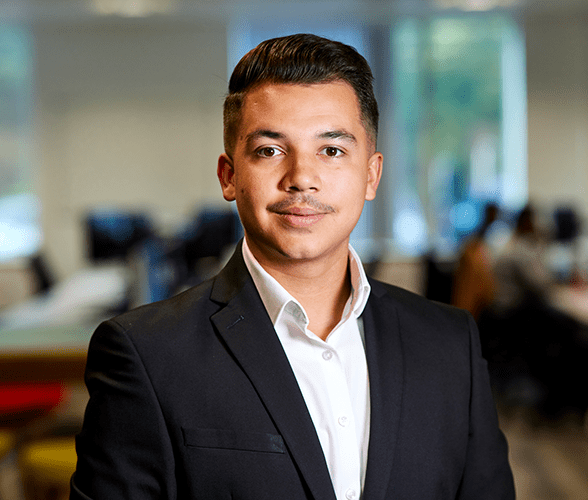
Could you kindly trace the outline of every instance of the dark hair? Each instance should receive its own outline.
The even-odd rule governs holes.
[[[519,234],[531,234],[535,232],[535,218],[536,212],[534,208],[531,204],[527,204],[519,213],[517,218],[516,223],[515,231]]]
[[[353,47],[310,34],[297,34],[264,41],[245,55],[236,66],[229,81],[229,91],[224,104],[224,142],[227,153],[231,154],[233,150],[242,106],[247,92],[264,83],[287,84],[304,84],[327,83],[339,80],[346,82],[353,88],[358,99],[362,122],[371,141],[375,148],[378,129],[378,109],[372,86],[373,76],[367,61]]]

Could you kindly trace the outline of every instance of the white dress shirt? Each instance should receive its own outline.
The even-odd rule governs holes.
[[[349,257],[352,292],[345,307],[341,320],[324,341],[308,329],[309,319],[302,305],[264,270],[251,253],[245,239],[243,245],[244,260],[271,320],[293,370],[316,430],[327,463],[337,500],[355,500],[360,498],[364,483],[368,448],[370,410],[368,374],[363,339],[363,323],[360,316],[369,297],[370,287],[358,256],[349,245]]]

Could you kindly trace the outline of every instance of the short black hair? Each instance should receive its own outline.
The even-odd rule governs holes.
[[[254,88],[264,83],[287,84],[305,84],[328,83],[336,81],[346,82],[353,88],[358,100],[362,122],[374,147],[377,139],[379,112],[373,89],[373,76],[369,65],[363,56],[358,53],[356,49],[348,45],[311,34],[295,34],[288,36],[266,40],[250,51],[240,60],[233,72],[229,82],[229,90],[224,103],[224,143],[226,152],[231,155],[234,148],[241,110],[246,94]]]

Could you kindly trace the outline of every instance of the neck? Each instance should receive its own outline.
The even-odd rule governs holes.
[[[351,284],[348,258],[348,249],[346,253],[319,261],[300,261],[290,260],[283,262],[268,261],[260,260],[258,256],[254,254],[260,265],[304,307],[309,319],[309,330],[320,338],[324,340],[341,319],[345,306],[351,292]]]

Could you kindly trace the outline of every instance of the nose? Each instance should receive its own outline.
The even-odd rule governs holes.
[[[287,169],[282,180],[282,189],[288,192],[315,192],[320,191],[322,184],[318,169],[314,166],[313,158],[301,155],[291,155],[287,164]]]

